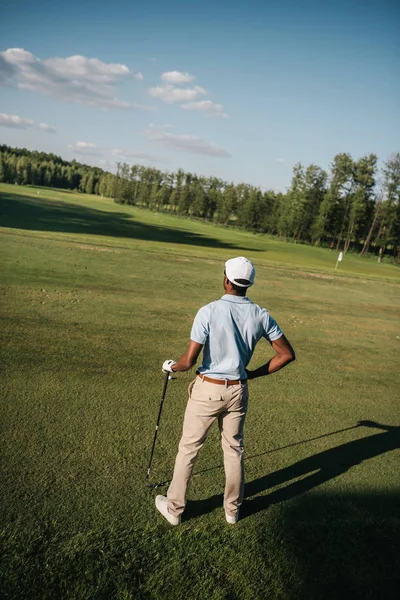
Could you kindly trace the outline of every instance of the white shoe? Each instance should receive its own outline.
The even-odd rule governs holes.
[[[230,516],[225,510],[225,516],[227,523],[232,524],[232,525],[237,523],[239,516],[239,512],[238,510],[235,516]]]
[[[156,507],[161,514],[168,520],[171,525],[175,526],[179,525],[181,521],[181,516],[177,517],[171,514],[168,510],[168,500],[166,496],[161,495],[157,495],[155,499],[155,503]]]

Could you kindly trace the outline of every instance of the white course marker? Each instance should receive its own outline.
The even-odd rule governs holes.
[[[340,252],[336,263],[335,270],[337,269],[338,265],[338,263],[342,261],[343,259],[343,252]]]

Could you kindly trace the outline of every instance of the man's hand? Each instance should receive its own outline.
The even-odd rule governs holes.
[[[165,360],[162,366],[162,371],[165,373],[170,372],[174,372],[172,367],[176,364],[176,361],[170,359],[170,360]]]
[[[246,373],[246,376],[248,380],[250,380],[254,378],[253,373],[253,371],[249,371],[248,369],[245,369]]]
[[[253,379],[271,374],[281,369],[291,362],[295,360],[295,353],[292,346],[283,334],[279,339],[271,342],[271,345],[276,354],[264,365],[253,371],[246,371],[247,377],[249,379]]]

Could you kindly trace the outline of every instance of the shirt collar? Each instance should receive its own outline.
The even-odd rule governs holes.
[[[246,296],[244,297],[240,296],[236,296],[231,294],[226,294],[221,297],[221,300],[223,300],[236,303],[249,303],[252,301]]]

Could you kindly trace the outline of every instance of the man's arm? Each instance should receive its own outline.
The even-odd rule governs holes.
[[[173,372],[182,371],[186,371],[193,367],[196,363],[198,357],[203,347],[203,345],[197,342],[190,340],[186,351],[178,360],[172,367]]]
[[[271,374],[279,370],[291,362],[295,360],[295,353],[293,348],[285,336],[283,335],[278,339],[270,343],[276,354],[264,365],[253,371],[249,371],[246,369],[248,379],[253,379]]]

